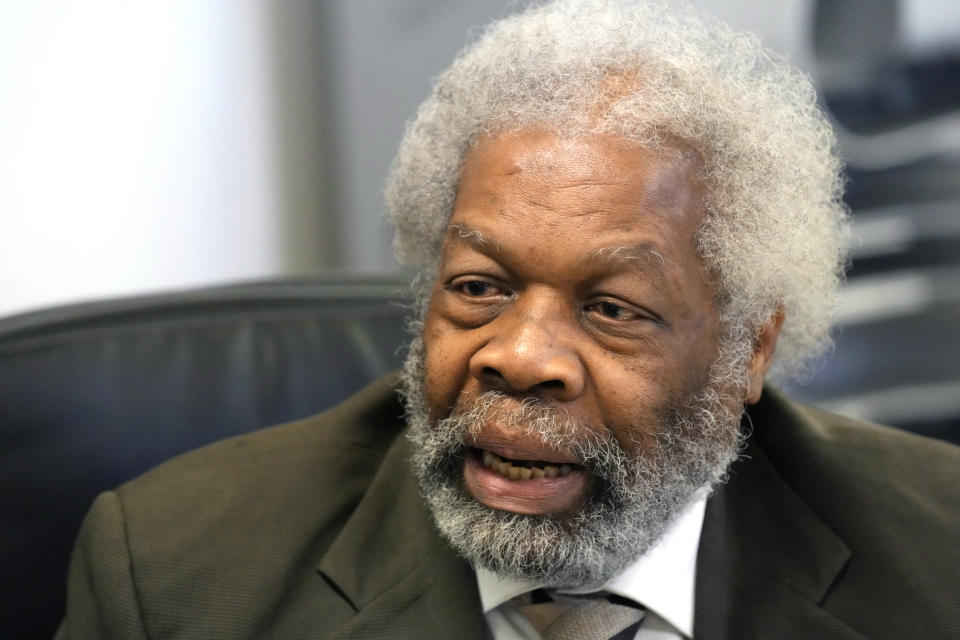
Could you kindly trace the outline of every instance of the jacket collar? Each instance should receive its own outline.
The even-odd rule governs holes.
[[[757,428],[741,458],[731,467],[728,482],[717,489],[708,502],[698,557],[694,637],[700,640],[735,638],[817,637],[825,639],[860,639],[860,635],[831,616],[819,606],[849,560],[851,552],[781,476],[770,462],[763,431],[769,430],[778,432],[770,454],[791,456],[791,451],[781,449],[791,439],[783,433],[801,432],[809,428],[787,400],[775,392],[765,391],[763,399],[750,413]]]
[[[390,446],[366,493],[319,564],[319,571],[346,599],[357,612],[355,617],[331,638],[382,637],[435,637],[486,638],[487,634],[474,573],[466,563],[459,559],[440,537],[427,510],[409,466],[410,448],[402,432]]]

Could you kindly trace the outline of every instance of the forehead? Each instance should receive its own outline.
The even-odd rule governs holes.
[[[679,143],[666,143],[654,148],[648,148],[626,139],[612,135],[594,134],[566,137],[546,130],[531,129],[508,132],[481,139],[466,156],[458,185],[458,196],[467,188],[483,187],[482,180],[512,178],[515,184],[535,188],[538,182],[552,188],[562,187],[588,189],[592,186],[605,190],[609,195],[639,198],[638,204],[645,204],[660,209],[681,209],[692,203],[687,200],[695,197],[697,205],[702,201],[703,185],[700,175],[701,165],[699,154],[686,145]]]
[[[668,266],[678,261],[699,260],[695,250],[696,234],[704,216],[703,189],[697,155],[675,144],[649,149],[614,136],[596,135],[567,138],[545,131],[529,130],[506,133],[481,141],[465,159],[446,243],[467,244],[495,253],[503,249],[500,239],[524,237],[528,246],[527,257],[535,259],[553,251],[562,251],[568,262],[611,261],[642,258],[648,251]]]

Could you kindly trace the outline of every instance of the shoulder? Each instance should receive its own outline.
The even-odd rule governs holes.
[[[879,507],[896,505],[898,509],[929,510],[931,516],[938,514],[960,517],[960,496],[956,490],[960,483],[960,447],[900,430],[830,413],[817,408],[794,403],[776,391],[765,391],[763,400],[749,412],[754,423],[758,440],[786,480],[810,499],[827,503],[845,498],[866,498],[869,505]]]
[[[957,570],[960,565],[960,492],[960,446],[837,415],[791,402],[778,393],[765,394],[764,405],[751,412],[758,442],[780,476],[853,553],[842,582],[835,587],[834,599],[843,599],[846,586],[858,585],[857,595],[869,594],[872,602],[912,602],[915,610],[927,613],[931,621],[945,617],[939,606],[955,599],[960,592]],[[914,585],[909,593],[903,592],[902,585]]]
[[[123,570],[151,636],[172,638],[183,625],[212,625],[227,636],[245,637],[254,628],[260,637],[283,636],[319,618],[333,624],[352,615],[347,604],[318,576],[317,565],[363,498],[389,449],[402,437],[403,425],[393,379],[383,379],[358,393],[342,405],[311,418],[215,443],[174,459],[101,497],[92,509],[81,536],[96,553],[88,553],[91,574]],[[110,551],[102,541],[112,540]]]
[[[294,422],[223,440],[176,457],[118,488],[117,492],[125,503],[157,504],[180,510],[199,509],[209,514],[220,500],[225,501],[224,508],[236,506],[238,502],[250,502],[250,507],[281,499],[292,491],[320,491],[331,488],[334,481],[338,488],[368,479],[402,428],[401,409],[394,392],[395,382],[392,376],[377,381],[339,405],[323,413]],[[324,491],[323,499],[335,497],[333,491]],[[336,495],[347,497],[342,490]]]
[[[740,483],[740,516],[751,522],[768,522],[762,510],[780,513],[780,528],[753,528],[741,556],[749,556],[753,547],[766,548],[761,571],[770,571],[780,563],[794,563],[794,568],[823,589],[815,591],[817,603],[828,613],[869,637],[908,637],[915,632],[938,637],[951,637],[960,626],[955,604],[960,590],[960,548],[956,543],[960,536],[960,447],[796,404],[775,391],[765,391],[762,400],[748,411],[754,432],[748,452],[757,453],[757,460],[744,460],[742,467],[767,470],[751,476],[750,487]],[[757,503],[758,495],[777,495],[780,503]],[[785,488],[770,492],[773,485]],[[769,486],[757,486],[758,479]]]

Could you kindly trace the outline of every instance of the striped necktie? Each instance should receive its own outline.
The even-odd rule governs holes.
[[[550,594],[540,588],[526,595],[518,607],[542,635],[543,640],[632,640],[644,617],[644,609],[631,600],[604,592],[598,592],[584,595]]]

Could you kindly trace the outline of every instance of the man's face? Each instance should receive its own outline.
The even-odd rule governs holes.
[[[631,544],[648,546],[702,485],[716,480],[736,452],[738,407],[726,406],[709,382],[718,351],[718,314],[714,292],[696,250],[696,233],[704,212],[696,164],[670,147],[653,152],[604,135],[567,140],[545,132],[523,131],[481,141],[465,161],[424,326],[420,384],[410,410],[414,442],[421,450],[418,472],[441,528],[452,538],[459,537],[442,520],[473,514],[471,529],[498,528],[501,536],[554,527],[553,544],[583,542],[588,521],[645,529]],[[528,565],[518,575],[549,573],[531,549],[497,560],[486,557],[484,547],[507,544],[489,537],[463,553],[500,571],[507,562]],[[636,516],[630,522],[617,520],[628,511]]]

